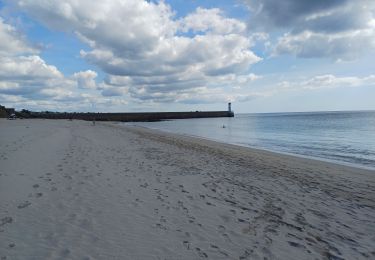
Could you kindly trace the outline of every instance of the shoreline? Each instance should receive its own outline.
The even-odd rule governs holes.
[[[318,157],[310,156],[294,153],[283,152],[260,147],[251,146],[243,144],[235,143],[230,143],[222,141],[217,139],[205,137],[204,136],[192,135],[183,133],[179,133],[162,129],[138,125],[134,124],[122,123],[116,123],[116,124],[127,127],[132,127],[151,130],[173,135],[189,137],[204,140],[211,141],[215,142],[219,144],[226,144],[244,148],[257,151],[264,151],[281,155],[285,155],[302,159],[313,160],[313,161],[324,162],[341,166],[349,167],[355,169],[371,171],[375,172],[375,167],[367,166],[361,164],[357,164],[348,162]]]
[[[220,142],[219,140],[211,139],[199,136],[184,134],[166,131],[154,128],[151,128],[140,126],[133,125],[135,126],[124,126],[129,127],[136,131],[144,132],[153,135],[157,135],[158,137],[173,138],[179,139],[184,141],[191,142],[195,144],[199,143],[203,146],[207,145],[211,146],[215,148],[227,148],[232,152],[237,150],[243,153],[252,155],[253,154],[260,154],[266,156],[278,158],[288,161],[298,162],[302,164],[306,163],[308,165],[322,165],[323,167],[334,168],[355,172],[356,171],[368,174],[375,174],[375,169],[369,168],[355,167],[355,166],[337,163],[336,161],[320,160],[321,158],[310,157],[300,156],[299,155],[286,153],[248,146],[230,143]],[[124,127],[123,125],[117,124],[113,124],[111,121],[106,124],[112,124],[116,126]]]
[[[199,259],[370,259],[375,256],[373,245],[375,229],[375,181],[373,171],[365,170],[228,144],[137,127],[127,127],[109,122],[97,122],[58,120],[0,120],[0,204],[0,258],[9,259]]]

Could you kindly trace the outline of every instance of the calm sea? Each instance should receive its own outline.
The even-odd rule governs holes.
[[[349,164],[353,166],[375,169],[375,111],[358,111],[354,112],[319,112],[285,113],[243,114],[238,114],[233,118],[214,118],[173,120],[169,121],[136,123],[135,125],[210,139],[221,142],[262,149],[312,158],[337,162],[343,164]]]

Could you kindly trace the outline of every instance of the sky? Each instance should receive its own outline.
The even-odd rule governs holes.
[[[203,0],[100,0],[0,0],[0,104],[9,107],[39,111],[119,112],[225,110],[230,101],[234,110],[239,113],[355,110],[375,110],[375,0]]]

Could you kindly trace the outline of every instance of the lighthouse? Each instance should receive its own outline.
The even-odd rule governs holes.
[[[232,112],[231,109],[231,103],[229,101],[228,106],[228,112]]]

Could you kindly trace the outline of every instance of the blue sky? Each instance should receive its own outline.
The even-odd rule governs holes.
[[[375,75],[373,61],[375,57],[375,4],[367,0],[352,1],[318,0],[313,2],[306,0],[225,0],[190,1],[182,0],[156,1],[128,0],[105,0],[94,3],[88,0],[49,1],[35,0],[2,0],[0,4],[0,104],[20,109],[70,111],[158,111],[211,110],[225,109],[226,103],[230,101],[237,112],[266,112],[340,110],[366,110],[375,109]]]

